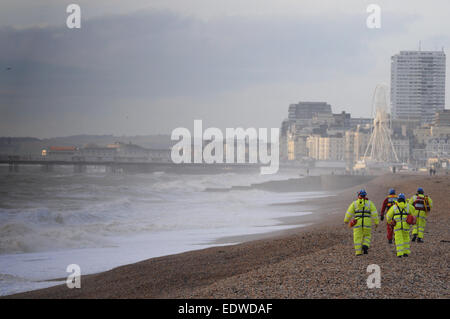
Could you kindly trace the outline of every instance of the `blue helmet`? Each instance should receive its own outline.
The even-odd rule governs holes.
[[[424,189],[421,187],[420,186],[417,190],[417,193],[420,194],[424,194]]]
[[[361,189],[358,193],[359,196],[364,197],[368,194],[367,193],[365,189]]]
[[[398,198],[399,202],[401,200],[406,201],[406,197],[404,193],[400,193],[398,196]]]
[[[394,195],[395,193],[395,189],[394,188],[390,188],[389,191],[389,195]]]

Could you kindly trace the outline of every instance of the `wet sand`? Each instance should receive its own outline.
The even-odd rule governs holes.
[[[306,206],[321,212],[321,220],[313,220],[313,225],[275,233],[219,239],[217,243],[251,240],[240,244],[222,247],[215,247],[173,255],[155,258],[116,268],[106,272],[82,276],[82,289],[69,289],[64,285],[9,296],[5,298],[449,298],[450,225],[449,220],[450,194],[450,176],[429,177],[425,175],[384,175],[365,183],[336,193],[334,197],[314,199],[308,201],[288,204],[302,209]],[[368,191],[369,197],[379,209],[388,189],[393,187],[409,196],[413,195],[419,185],[433,198],[434,208],[429,215],[424,244],[412,243],[412,252],[409,258],[396,258],[394,246],[387,243],[385,220],[373,233],[369,255],[358,257],[354,256],[352,232],[343,222],[345,211],[359,188],[364,187]],[[368,275],[366,269],[369,264],[378,264],[381,269],[381,289],[368,289],[366,282]],[[299,223],[298,219],[284,222]]]

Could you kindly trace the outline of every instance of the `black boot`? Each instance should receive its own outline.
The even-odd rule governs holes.
[[[417,235],[418,234],[414,234],[411,241],[414,242],[416,241]]]
[[[388,242],[390,244],[392,244],[392,239],[389,239]]]
[[[408,254],[403,254],[403,257],[408,257]]]
[[[364,245],[362,246],[363,252],[364,254],[368,254],[368,251],[369,247]]]
[[[418,238],[417,242],[419,243],[423,243],[424,242],[422,238]]]

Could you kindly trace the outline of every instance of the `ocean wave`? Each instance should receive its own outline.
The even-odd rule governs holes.
[[[213,175],[188,175],[160,172],[133,174],[72,174],[68,170],[62,170],[54,173],[34,172],[29,175],[8,175],[7,181],[0,179],[0,193],[4,194],[0,208],[0,254],[47,251],[72,248],[95,247],[113,245],[116,238],[131,237],[136,235],[185,230],[190,231],[238,227],[244,225],[257,226],[269,224],[268,218],[280,213],[266,212],[268,204],[279,201],[281,195],[268,194],[260,190],[211,194],[203,192],[208,187],[229,187],[235,185],[244,185],[264,181],[271,178],[255,174],[244,174],[228,173]]]

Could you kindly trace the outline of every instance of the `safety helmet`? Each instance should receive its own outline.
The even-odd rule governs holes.
[[[363,197],[365,197],[367,195],[367,191],[366,193],[365,189],[361,189],[358,193],[358,196]]]
[[[421,187],[420,186],[417,190],[417,193],[420,194],[424,194],[424,189]]]
[[[406,201],[406,197],[404,193],[400,193],[398,196],[398,201]]]
[[[395,189],[394,188],[390,188],[389,191],[389,195],[394,195],[395,193]]]

